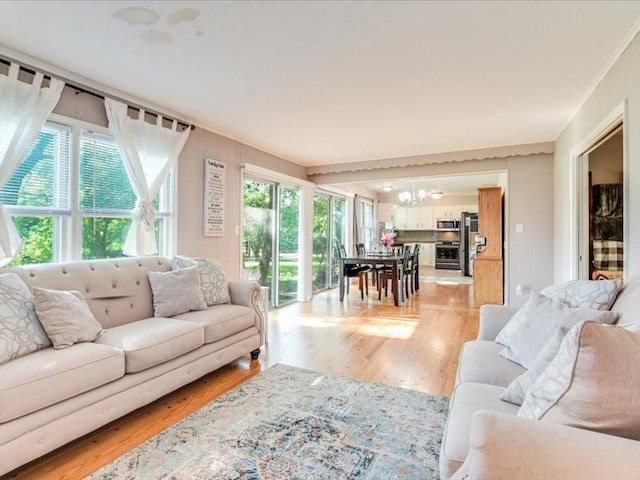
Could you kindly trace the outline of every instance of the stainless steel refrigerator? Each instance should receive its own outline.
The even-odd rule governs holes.
[[[475,237],[478,232],[478,213],[462,212],[460,226],[460,252],[459,256],[460,262],[460,269],[463,276],[473,276],[473,262],[472,257],[475,253]]]

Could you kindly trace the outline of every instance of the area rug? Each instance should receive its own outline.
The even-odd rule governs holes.
[[[437,479],[439,448],[448,409],[448,398],[320,373],[278,364],[232,390],[163,432],[88,477],[93,480],[148,479],[283,480],[358,479]]]

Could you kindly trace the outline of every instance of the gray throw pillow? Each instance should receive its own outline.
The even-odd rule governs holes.
[[[10,273],[0,275],[0,364],[46,347],[50,347],[51,343],[37,317],[33,302],[32,294],[27,286],[17,274]]]
[[[545,288],[540,293],[553,299],[564,303],[570,307],[588,308],[600,310],[609,310],[616,298],[622,286],[622,280],[618,279],[612,280],[571,280],[558,285],[553,285]]]
[[[505,401],[520,406],[523,402],[527,391],[555,357],[559,351],[561,343],[569,329],[566,327],[561,327],[555,331],[552,337],[543,348],[538,355],[531,369],[528,370],[513,380],[499,398]]]
[[[198,270],[194,267],[190,267],[167,272],[149,272],[148,275],[153,295],[154,317],[169,317],[194,310],[202,310],[207,308],[207,304],[204,301],[200,284]]]
[[[196,266],[200,279],[200,283],[204,299],[208,306],[220,304],[227,304],[231,302],[226,276],[223,267],[218,261],[199,258],[189,258],[177,256],[172,258],[172,270]]]
[[[619,314],[615,312],[605,311],[583,308],[571,308],[560,302],[555,301],[533,290],[526,304],[517,312],[500,332],[496,338],[496,342],[506,347],[498,353],[503,357],[515,362],[528,369],[532,368],[538,354],[549,340],[557,329],[561,327],[571,327],[581,322],[591,320],[605,324],[612,324],[617,321]]]
[[[96,339],[104,330],[102,326],[94,317],[84,297],[80,292],[54,290],[35,287],[32,289],[36,312],[55,349],[67,348],[78,342],[90,342]]]

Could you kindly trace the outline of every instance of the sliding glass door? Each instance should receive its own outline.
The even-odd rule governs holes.
[[[243,229],[243,278],[255,280],[261,285],[269,288],[270,305],[277,307],[296,300],[298,280],[298,235],[299,213],[299,189],[281,185],[272,182],[246,177],[243,183],[243,206],[244,210]]]
[[[285,186],[280,186],[277,190],[279,194],[279,216],[277,241],[278,249],[277,269],[279,273],[276,291],[278,292],[277,306],[296,301],[297,297],[299,265],[298,233],[299,219],[299,189]]]
[[[338,285],[338,263],[336,259],[336,246],[345,242],[345,198],[334,196],[324,193],[315,193],[314,198],[313,237],[313,251],[312,272],[313,276],[312,287],[314,293]]]

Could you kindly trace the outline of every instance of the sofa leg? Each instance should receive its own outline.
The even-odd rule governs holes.
[[[251,359],[254,360],[258,359],[259,355],[261,351],[261,349],[259,348],[250,352],[251,356]]]

